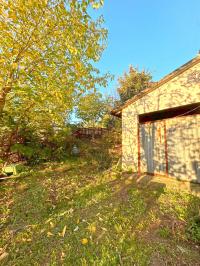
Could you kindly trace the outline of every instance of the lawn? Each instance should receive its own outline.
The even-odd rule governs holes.
[[[1,203],[0,264],[5,265],[112,265],[200,265],[200,226],[197,220],[198,211],[200,204],[200,199],[190,194],[167,189],[164,184],[137,185],[132,174],[123,174],[115,169],[99,170],[94,162],[88,162],[83,159],[70,159],[63,163],[54,163],[44,164],[39,167],[35,167],[27,176],[1,181],[0,195]]]

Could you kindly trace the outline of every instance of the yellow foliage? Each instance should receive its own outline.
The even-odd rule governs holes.
[[[68,227],[64,226],[62,233],[62,237],[64,237],[66,232],[66,228]]]
[[[89,224],[88,229],[91,233],[95,233],[96,231],[96,226],[94,225],[90,225]]]
[[[50,232],[47,232],[47,237],[50,237],[54,235]]]
[[[26,0],[8,1],[0,0],[0,15],[4,18],[0,20],[0,47],[1,53],[0,64],[4,66],[0,68],[0,78],[11,88],[3,93],[4,100],[0,102],[0,113],[5,109],[12,116],[25,118],[34,129],[55,126],[59,127],[64,125],[68,116],[73,109],[77,92],[81,91],[84,93],[92,88],[90,84],[93,82],[94,86],[106,81],[107,77],[99,77],[98,73],[92,65],[91,60],[96,61],[96,55],[101,56],[104,45],[102,41],[106,40],[105,29],[102,28],[101,23],[93,21],[90,16],[86,16],[88,8],[92,5],[96,8],[99,1],[81,1],[77,6],[77,1],[71,1],[57,0],[53,1],[53,9],[50,3],[52,1],[42,0]],[[8,102],[8,93],[12,95]],[[90,54],[86,53],[90,46]]]
[[[88,244],[88,239],[87,238],[83,238],[81,241],[82,244],[84,245]]]

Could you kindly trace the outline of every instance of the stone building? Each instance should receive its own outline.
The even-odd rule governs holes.
[[[112,114],[122,118],[122,166],[125,171],[131,169],[135,172],[164,175],[176,178],[182,180],[194,181],[200,183],[200,54],[193,59],[163,78],[152,87],[143,91],[129,100],[122,106],[112,111]]]

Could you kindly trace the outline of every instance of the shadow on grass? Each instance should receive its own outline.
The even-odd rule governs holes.
[[[71,265],[129,265],[133,264],[142,265],[147,265],[155,252],[159,253],[156,247],[158,239],[152,233],[165,223],[166,215],[181,214],[182,210],[174,207],[178,201],[177,195],[169,194],[171,198],[167,198],[164,183],[154,182],[152,177],[146,176],[127,175],[121,176],[111,171],[103,172],[97,172],[91,165],[88,173],[88,167],[86,162],[78,165],[59,165],[44,169],[36,175],[23,180],[14,182],[10,192],[12,201],[5,226],[2,235],[2,246],[6,246],[9,256],[6,261],[6,265],[34,263],[37,256],[37,263],[44,265],[49,263]],[[82,245],[81,239],[88,239],[88,245]],[[159,209],[162,201],[164,208],[161,214]],[[172,260],[175,262],[180,253]],[[95,229],[91,232],[91,224]],[[171,242],[167,242],[170,250]],[[169,208],[169,212],[166,212],[165,208]],[[156,224],[156,228],[151,227]],[[63,231],[66,226],[66,232]],[[167,258],[169,260],[170,254]]]

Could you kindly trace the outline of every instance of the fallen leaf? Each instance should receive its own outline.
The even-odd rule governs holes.
[[[53,228],[54,227],[54,223],[52,222],[50,222],[50,227]]]
[[[47,232],[47,236],[49,237],[54,235],[50,232]]]
[[[49,219],[45,221],[45,224],[49,223],[52,219],[53,218],[49,218]]]
[[[65,253],[63,252],[61,252],[61,260],[63,260],[65,256]]]
[[[57,216],[63,216],[69,212],[67,211],[65,211],[61,213]]]
[[[77,225],[74,230],[74,232],[78,231],[79,229],[79,227]]]
[[[128,179],[130,180],[125,180],[125,184],[128,185],[132,184],[132,180]]]
[[[89,224],[88,229],[91,233],[95,233],[96,231],[96,226],[92,225],[90,225]]]
[[[82,244],[85,245],[88,243],[88,239],[87,238],[83,238],[81,241]]]
[[[0,261],[7,257],[9,255],[7,254],[9,253],[5,252],[1,254],[0,257]]]
[[[61,235],[63,236],[61,237],[64,237],[66,232],[66,227],[67,229],[66,224],[64,227]]]

